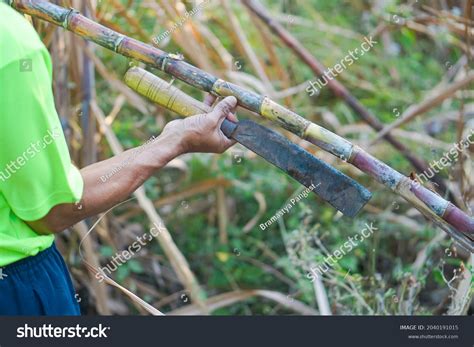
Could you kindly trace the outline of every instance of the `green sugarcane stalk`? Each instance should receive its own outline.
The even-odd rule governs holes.
[[[471,252],[474,252],[474,219],[445,199],[395,170],[359,147],[336,134],[304,118],[270,99],[214,76],[184,61],[181,56],[170,54],[152,46],[114,31],[89,19],[73,9],[67,9],[42,0],[7,0],[10,5],[20,12],[39,18],[60,26],[84,38],[123,55],[140,61],[169,74],[201,90],[220,96],[234,96],[238,99],[239,105],[277,123],[284,128],[355,166],[389,188],[409,202],[428,218],[445,231],[462,246]]]

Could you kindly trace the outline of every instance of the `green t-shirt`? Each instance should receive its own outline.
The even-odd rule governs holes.
[[[79,170],[72,165],[67,146],[55,108],[52,90],[52,67],[50,55],[32,26],[16,11],[0,2],[0,267],[33,255],[51,246],[54,239],[53,235],[42,236],[35,233],[24,221],[34,221],[42,218],[56,205],[63,203],[72,203],[80,200],[83,188],[83,181]]]

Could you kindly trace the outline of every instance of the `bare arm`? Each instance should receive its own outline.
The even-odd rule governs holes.
[[[84,181],[84,191],[80,209],[74,204],[61,204],[53,207],[45,217],[36,221],[26,221],[32,229],[41,234],[57,233],[69,227],[86,218],[105,211],[127,198],[152,175],[174,158],[184,153],[195,152],[206,152],[221,153],[233,144],[220,130],[220,125],[226,117],[232,120],[236,120],[232,113],[237,101],[234,97],[227,97],[216,106],[212,112],[208,114],[198,115],[181,120],[172,121],[165,127],[161,135],[152,142],[144,146],[131,149],[109,159],[93,164],[82,169],[81,174]],[[109,174],[116,167],[122,167],[119,171],[104,182],[100,178]],[[208,103],[212,101],[208,98]]]

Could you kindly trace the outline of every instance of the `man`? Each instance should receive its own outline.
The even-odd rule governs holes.
[[[139,187],[152,175],[174,158],[184,153],[195,152],[208,152],[221,153],[234,144],[220,130],[220,125],[226,117],[234,121],[235,97],[229,97],[218,103],[211,113],[170,122],[154,141],[141,148],[134,148],[114,157],[79,170],[72,165],[67,146],[54,105],[52,90],[52,68],[50,56],[31,25],[19,13],[0,2],[0,224],[0,315],[78,315],[79,311],[70,277],[64,262],[53,243],[55,234],[90,216],[103,212],[124,200]],[[108,174],[112,169],[132,161],[106,182],[100,179]],[[75,208],[76,201],[81,201],[81,209]],[[214,101],[212,97],[205,100],[209,105]]]

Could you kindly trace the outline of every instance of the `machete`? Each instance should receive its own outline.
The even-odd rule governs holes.
[[[235,140],[270,163],[282,170],[307,188],[313,188],[313,192],[346,216],[354,217],[358,212],[371,198],[371,193],[359,183],[317,158],[301,147],[293,143],[279,133],[249,120],[242,120],[236,123],[225,119],[221,126],[221,130],[226,136]],[[132,67],[125,75],[124,80],[129,87],[163,107],[173,111],[182,116],[188,116],[205,113],[212,111],[211,107],[193,98],[172,85],[149,72],[137,67]]]

